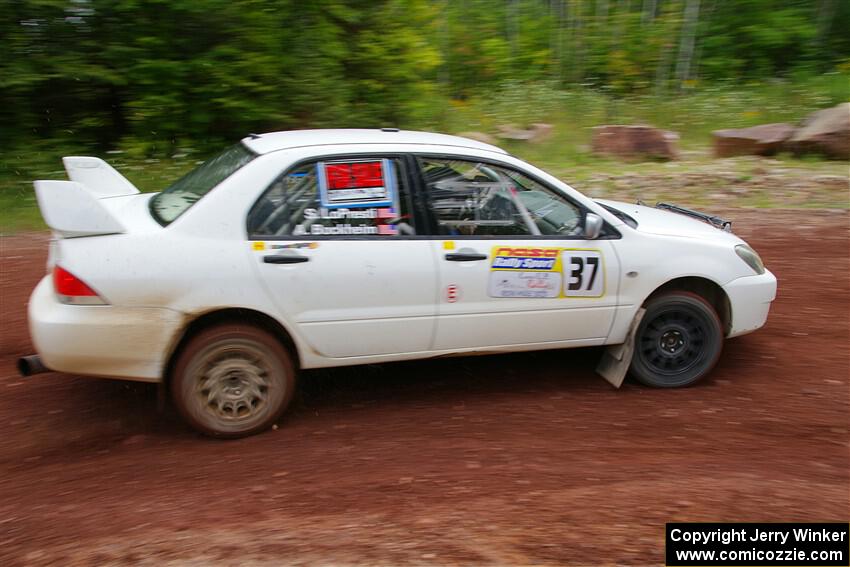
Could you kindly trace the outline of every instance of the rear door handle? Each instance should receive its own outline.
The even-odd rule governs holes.
[[[308,262],[309,258],[304,256],[290,255],[268,255],[263,258],[264,263],[275,264],[290,264]]]
[[[475,253],[447,253],[444,258],[448,261],[463,262],[485,260],[489,257],[485,254]]]

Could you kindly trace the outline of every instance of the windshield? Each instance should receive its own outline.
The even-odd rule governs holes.
[[[204,162],[198,167],[185,175],[151,200],[150,209],[153,216],[161,225],[166,225],[172,222],[212,189],[257,156],[240,143],[229,148],[220,154]]]

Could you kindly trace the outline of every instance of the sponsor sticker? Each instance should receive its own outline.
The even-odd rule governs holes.
[[[492,249],[488,293],[491,297],[512,298],[556,298],[561,294],[562,278],[560,266],[560,248],[548,247],[519,247],[497,246]]]
[[[502,271],[498,271],[491,274],[489,286],[489,293],[490,297],[539,298],[555,298],[559,296],[561,289],[561,274],[554,272]]]
[[[282,244],[272,244],[268,247],[273,250],[284,249],[315,249],[319,247],[319,242],[299,242],[298,243]]]
[[[605,271],[603,258],[600,249],[566,249],[558,247],[529,247],[496,246],[492,248],[488,292],[490,297],[519,298],[597,298],[605,295]]]
[[[510,247],[493,247],[491,270],[531,270],[552,271],[557,269],[560,248]]]
[[[458,301],[460,293],[459,287],[455,284],[451,284],[446,287],[446,299],[448,303],[454,303]]]

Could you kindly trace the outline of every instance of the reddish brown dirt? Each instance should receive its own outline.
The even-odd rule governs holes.
[[[662,564],[665,521],[847,521],[850,496],[850,448],[848,444],[850,306],[848,214],[768,211],[732,214],[738,233],[751,241],[780,279],[780,294],[765,330],[728,342],[715,373],[695,388],[668,391],[652,390],[628,383],[618,392],[592,373],[599,350],[565,351],[394,364],[304,374],[295,408],[275,431],[234,442],[211,441],[194,434],[176,418],[173,408],[157,413],[153,386],[52,374],[23,380],[14,373],[15,356],[31,352],[25,324],[25,298],[44,270],[45,235],[16,236],[2,240],[2,338],[0,354],[0,565],[177,564],[271,565],[299,563],[440,564]]]

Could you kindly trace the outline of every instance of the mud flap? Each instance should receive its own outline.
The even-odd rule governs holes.
[[[635,334],[644,314],[646,310],[641,307],[637,312],[631,324],[624,343],[607,347],[604,352],[596,368],[596,372],[604,378],[616,388],[620,387],[624,380],[632,359],[634,348]]]

